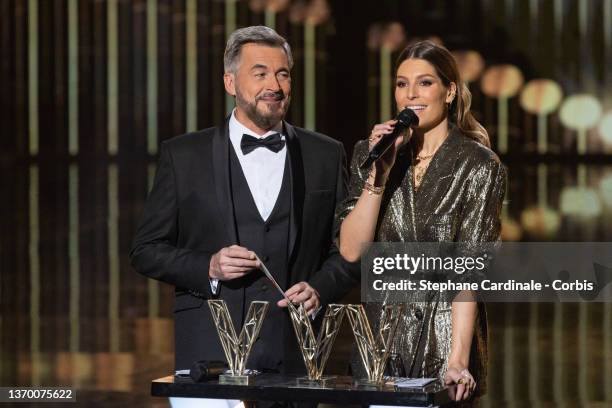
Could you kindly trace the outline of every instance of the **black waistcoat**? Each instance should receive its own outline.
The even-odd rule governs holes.
[[[274,207],[267,220],[263,220],[258,210],[235,152],[231,145],[230,165],[231,189],[237,236],[239,245],[255,252],[266,265],[281,287],[286,291],[289,280],[288,271],[288,249],[291,203],[291,196],[288,155],[285,162],[282,185]],[[251,301],[260,300],[269,302],[268,312],[260,332],[259,339],[254,345],[247,366],[249,368],[280,370],[282,361],[283,338],[287,319],[285,315],[287,311],[276,306],[276,302],[282,297],[260,270],[248,274],[241,280],[244,288],[244,308],[242,315],[244,320]]]

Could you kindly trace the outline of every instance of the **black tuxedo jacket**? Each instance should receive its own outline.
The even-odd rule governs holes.
[[[261,270],[252,272],[243,279],[221,282],[218,294],[212,295],[208,274],[211,256],[222,248],[237,244],[236,227],[233,211],[229,175],[230,144],[227,119],[224,125],[176,137],[162,143],[158,167],[153,187],[146,201],[143,215],[130,254],[132,266],[141,274],[174,285],[176,298],[174,313],[175,327],[176,369],[188,369],[196,360],[209,359],[225,360],[206,298],[224,298],[239,332],[251,300],[270,300],[270,308],[277,308],[276,303],[281,297],[272,287],[252,298],[246,295],[248,286],[257,285],[266,288]],[[301,281],[307,281],[319,292],[323,306],[340,298],[359,280],[359,266],[343,260],[333,242],[334,207],[345,197],[347,182],[344,150],[341,143],[323,135],[292,126],[284,122],[290,164],[291,202],[287,287]],[[265,322],[253,352],[258,356],[258,368],[278,369],[283,372],[299,372],[305,369],[285,310],[282,321]],[[265,345],[280,343],[274,336],[282,336],[282,351]]]

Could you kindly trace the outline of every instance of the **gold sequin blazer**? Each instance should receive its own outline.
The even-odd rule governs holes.
[[[401,148],[386,185],[375,234],[375,242],[494,242],[499,240],[501,227],[500,216],[506,185],[506,169],[493,151],[461,133],[456,127],[452,127],[448,136],[431,161],[418,189],[414,189],[411,145],[407,144]],[[437,377],[442,379],[446,371],[451,347],[451,303],[438,299],[431,302],[408,302],[392,348],[392,355],[399,360],[403,375],[415,377]],[[338,205],[336,212],[336,230],[338,233],[342,221],[352,210],[361,194],[369,171],[358,168],[368,154],[368,140],[361,140],[355,145],[350,168],[349,194],[345,200]],[[485,305],[479,302],[477,322],[471,349],[469,369],[478,383],[477,395],[483,395],[486,389],[487,349],[487,323]],[[380,315],[380,305],[365,305],[371,322]],[[358,359],[354,359],[353,372],[358,376],[364,372]]]

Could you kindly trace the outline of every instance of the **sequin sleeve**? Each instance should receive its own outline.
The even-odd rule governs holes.
[[[506,186],[507,173],[504,165],[497,160],[490,159],[479,166],[475,166],[469,177],[466,198],[463,207],[461,224],[458,233],[457,242],[494,242],[499,240],[501,229],[500,217]]]
[[[466,193],[463,202],[462,215],[458,231],[457,239],[458,245],[457,249],[462,256],[477,257],[482,255],[484,250],[489,253],[494,252],[500,240],[501,224],[500,217],[506,185],[507,172],[504,165],[495,157],[476,165],[470,172],[466,186]],[[453,275],[453,281],[464,281],[479,282],[486,277],[487,268],[479,272],[473,271],[459,275]],[[455,298],[456,292],[449,292],[450,299]]]

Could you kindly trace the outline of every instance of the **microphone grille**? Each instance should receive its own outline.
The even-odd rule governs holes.
[[[406,108],[400,112],[397,117],[397,120],[402,123],[406,126],[409,126],[418,125],[419,121],[419,119],[415,112],[409,108]]]

